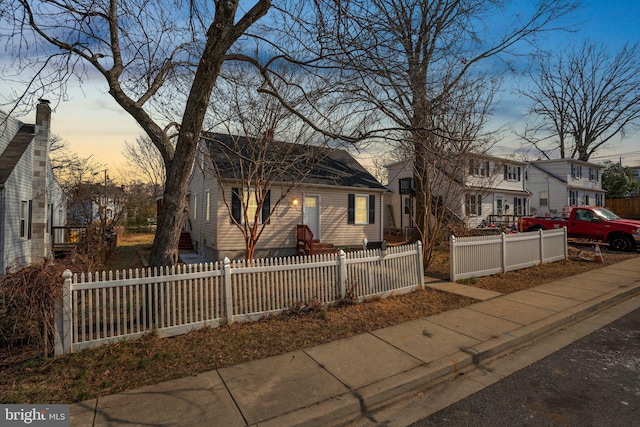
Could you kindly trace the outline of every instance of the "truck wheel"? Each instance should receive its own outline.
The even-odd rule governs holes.
[[[633,251],[635,246],[633,240],[627,236],[623,235],[617,235],[609,238],[609,246],[612,250],[628,252]]]

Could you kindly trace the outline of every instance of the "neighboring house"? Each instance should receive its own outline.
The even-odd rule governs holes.
[[[305,174],[294,186],[273,212],[262,234],[259,238],[255,257],[259,258],[295,255],[297,251],[296,231],[298,225],[307,225],[313,233],[314,239],[339,248],[362,247],[363,238],[373,242],[383,240],[383,197],[387,189],[369,173],[347,152],[341,149],[325,150],[320,160],[312,163]],[[243,234],[231,220],[230,214],[242,221],[242,205],[239,201],[239,193],[251,198],[252,189],[242,187],[230,169],[224,167],[225,163],[233,162],[237,154],[224,152],[224,144],[234,138],[243,141],[243,137],[214,134],[202,141],[206,155],[198,156],[189,186],[189,221],[191,238],[198,253],[207,260],[238,259],[245,257],[245,245]],[[274,182],[270,187],[262,212],[263,221],[291,182]],[[220,166],[220,182],[213,171],[214,162]],[[312,148],[300,144],[298,150],[308,150]]]
[[[433,196],[437,198],[470,229],[495,223],[513,223],[516,216],[527,215],[530,193],[525,189],[526,163],[484,155],[474,155],[464,162],[460,162],[457,172],[438,170],[432,177],[432,181],[439,184],[433,186]],[[385,166],[388,174],[389,189],[394,194],[387,201],[386,229],[403,229],[413,227],[413,214],[415,210],[415,190],[413,164],[410,159]]]
[[[125,209],[125,193],[124,186],[107,185],[99,184],[84,184],[77,189],[74,200],[70,200],[68,209],[69,215],[69,222],[78,225],[85,225],[104,222],[105,227],[114,221],[118,221],[123,217]]]
[[[51,226],[64,226],[66,219],[65,202],[62,189],[53,176],[48,154],[51,113],[48,100],[41,100],[36,109],[36,124],[25,124],[0,111],[0,275],[42,261],[51,255]]]
[[[531,213],[538,215],[561,215],[564,209],[569,206],[604,206],[605,200],[605,192],[602,188],[602,165],[571,159],[557,159],[555,160],[542,160],[530,162],[528,172],[527,189],[532,193],[531,204]]]

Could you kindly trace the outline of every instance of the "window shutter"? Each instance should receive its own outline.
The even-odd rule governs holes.
[[[469,162],[469,175],[473,175],[474,173],[474,164],[473,160],[470,159]]]
[[[517,170],[517,181],[521,181],[521,167],[518,167]]]
[[[490,176],[489,169],[490,165],[489,161],[486,161],[485,164],[485,169],[484,173],[485,177],[489,177]]]
[[[32,200],[29,200],[28,203],[28,239],[31,239],[32,237],[32,214],[33,216],[32,207]]]
[[[369,203],[368,210],[369,208],[368,217],[369,215],[368,222],[370,224],[375,224],[375,195],[369,195]]]
[[[354,224],[355,222],[355,194],[348,194],[348,216],[347,221],[348,219],[348,224]]]
[[[269,224],[270,222],[269,216],[270,212],[270,190],[268,190],[264,198],[262,208],[262,223],[265,224]]]
[[[508,178],[508,169],[507,165],[504,165],[504,180],[507,180]]]
[[[482,197],[483,196],[479,195],[477,197],[477,215],[480,216],[482,215]]]
[[[232,198],[231,211],[233,219],[239,223],[242,223],[241,214],[241,206],[239,194],[239,189],[237,188],[232,188]]]

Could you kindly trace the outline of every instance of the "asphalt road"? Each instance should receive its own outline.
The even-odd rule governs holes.
[[[640,426],[640,308],[632,312],[566,347],[456,403],[415,423],[414,427],[435,426]]]

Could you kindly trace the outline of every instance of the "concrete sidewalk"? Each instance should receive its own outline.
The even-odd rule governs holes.
[[[640,258],[633,259],[515,293],[504,295],[454,283],[427,281],[427,286],[466,295],[481,301],[466,307],[345,339],[273,357],[95,399],[71,405],[71,426],[107,425],[248,426],[332,425],[352,419],[405,393],[420,389],[457,374],[461,370],[524,344],[540,336],[589,316],[595,312],[640,293]]]

